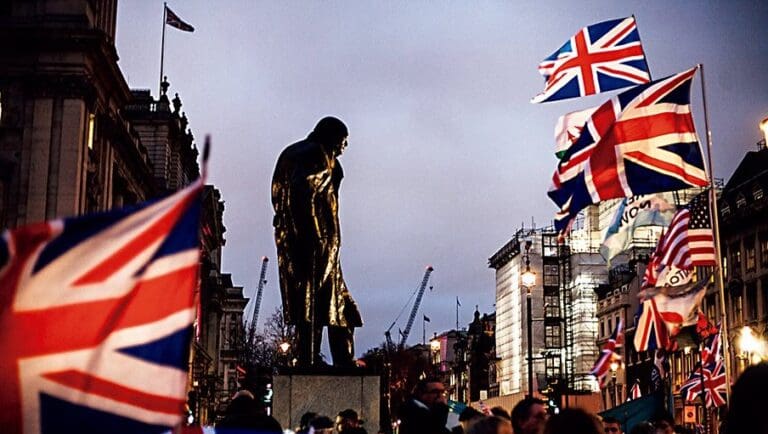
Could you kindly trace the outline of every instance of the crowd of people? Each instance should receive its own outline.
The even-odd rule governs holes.
[[[518,402],[509,414],[502,407],[495,407],[485,414],[469,406],[459,415],[459,425],[451,430],[445,427],[448,411],[445,388],[439,379],[425,379],[418,383],[410,400],[406,402],[400,414],[399,434],[693,434],[698,433],[693,428],[675,424],[674,418],[668,413],[662,411],[649,420],[638,423],[625,432],[625,424],[613,417],[601,417],[578,408],[566,408],[550,416],[545,401],[535,398],[526,398]],[[733,386],[728,409],[715,433],[720,434],[768,434],[768,417],[763,413],[768,406],[768,362],[749,368],[739,376],[738,380]]]
[[[530,396],[520,401],[508,412],[503,407],[495,407],[483,412],[467,406],[458,417],[459,425],[451,429],[447,427],[449,408],[446,397],[446,388],[438,378],[427,378],[417,383],[410,398],[403,404],[398,413],[399,422],[395,428],[397,434],[694,434],[694,430],[678,425],[669,413],[659,413],[650,420],[637,423],[625,432],[625,423],[613,417],[599,417],[582,409],[567,408],[551,415],[544,401]],[[763,413],[768,406],[768,396],[764,393],[768,388],[768,364],[764,363],[747,369],[733,386],[730,405],[727,413],[716,432],[720,434],[768,434],[768,418]],[[260,410],[252,394],[243,390],[237,394],[228,407],[224,420],[218,424],[216,428],[236,428],[258,433],[284,433],[277,420]],[[300,426],[296,428],[296,434],[368,434],[356,410],[346,409],[338,413],[334,420],[325,415],[308,412],[300,418]]]

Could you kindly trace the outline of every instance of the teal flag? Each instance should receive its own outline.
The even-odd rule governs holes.
[[[652,394],[636,399],[629,401],[611,409],[598,413],[602,417],[610,416],[619,420],[622,426],[623,432],[627,433],[631,432],[632,428],[641,422],[651,420],[660,413],[665,411],[664,400],[664,391],[660,390]]]
[[[611,260],[621,253],[629,248],[636,228],[644,226],[668,226],[674,215],[675,208],[671,205],[658,194],[638,195],[623,199],[611,223],[606,232],[600,252],[610,267]]]

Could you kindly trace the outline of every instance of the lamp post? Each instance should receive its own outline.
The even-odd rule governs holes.
[[[611,377],[611,385],[612,395],[611,399],[612,403],[612,408],[616,406],[618,401],[617,396],[616,381],[617,383],[617,371],[619,367],[619,363],[617,361],[613,361],[610,363]]]
[[[739,348],[745,361],[745,369],[748,365],[759,363],[763,357],[765,349],[765,342],[757,336],[755,334],[751,327],[745,325],[741,330],[739,336]]]
[[[291,347],[291,344],[287,341],[282,341],[278,346],[279,350],[283,357],[285,366],[288,367],[290,364],[289,351]]]
[[[522,286],[526,288],[526,306],[527,314],[526,314],[528,350],[527,358],[528,378],[528,397],[533,397],[533,353],[532,330],[532,290],[535,285],[536,275],[530,268],[530,264],[529,251],[533,242],[529,239],[525,241],[525,270],[521,276]]]

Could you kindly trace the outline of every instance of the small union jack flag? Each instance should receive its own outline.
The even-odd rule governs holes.
[[[5,434],[65,433],[160,433],[180,423],[186,398],[188,352],[195,310],[193,293],[198,279],[199,249],[198,235],[202,179],[165,199],[111,212],[45,222],[5,231],[0,242],[0,349],[0,425]]]
[[[629,396],[629,400],[634,400],[638,399],[642,397],[642,394],[639,382],[637,380],[630,390]]]
[[[608,199],[677,190],[694,186],[705,186],[709,184],[704,168],[703,156],[696,134],[690,108],[690,89],[696,69],[692,69],[645,85],[637,86],[612,98],[597,109],[585,125],[579,138],[566,152],[553,175],[552,185],[548,194],[560,209],[555,224],[557,231],[564,232],[579,212],[588,206]]]
[[[623,325],[623,319],[620,319],[611,335],[603,346],[601,351],[601,355],[590,372],[590,374],[594,375],[602,387],[607,383],[607,375],[611,368],[611,363],[620,362],[622,358],[617,349],[622,346],[624,342]]]
[[[681,394],[687,402],[694,402],[697,397],[704,393],[706,407],[719,407],[725,405],[727,395],[725,365],[723,361],[719,361],[706,365],[701,368],[693,370],[689,378],[681,387]]]
[[[558,50],[539,64],[539,72],[544,76],[546,83],[544,91],[532,99],[533,104],[589,95],[649,82],[650,75],[634,17],[620,19],[612,20],[588,26],[580,30]]]

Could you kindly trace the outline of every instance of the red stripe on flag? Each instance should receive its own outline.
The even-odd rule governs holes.
[[[43,377],[60,384],[86,393],[104,397],[108,399],[124,403],[151,411],[176,415],[181,415],[184,408],[185,400],[175,399],[143,392],[75,370],[67,370],[58,372],[43,374]]]
[[[118,299],[88,302],[37,311],[21,312],[14,315],[14,329],[19,331],[9,338],[9,343],[18,357],[28,357],[38,355],[93,347],[103,342],[105,338],[116,330],[157,321],[179,311],[193,306],[193,290],[197,276],[197,264],[153,279],[139,282],[131,292]],[[66,327],[44,327],[48,324],[78,324],[77,333]]]
[[[120,269],[130,261],[134,259],[137,254],[160,239],[167,236],[173,226],[188,207],[191,201],[197,198],[197,195],[190,192],[169,210],[159,219],[115,253],[110,257],[103,261],[76,281],[74,285],[82,285],[102,282],[109,278],[115,271]]]

